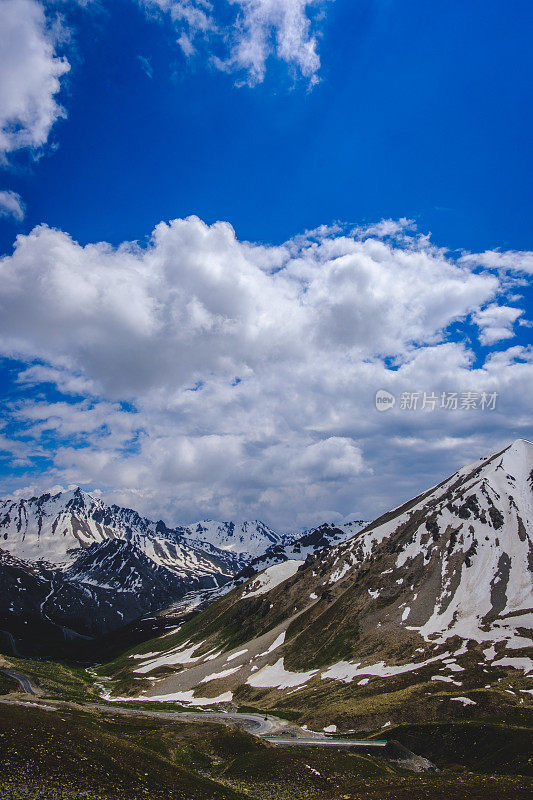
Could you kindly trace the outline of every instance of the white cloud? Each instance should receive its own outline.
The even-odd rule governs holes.
[[[60,88],[60,79],[70,68],[66,60],[58,57],[55,51],[60,29],[48,25],[42,6],[34,0],[3,0],[0,7],[0,157],[23,148],[38,149],[46,143],[52,126],[64,113],[56,98]]]
[[[387,219],[382,219],[379,223],[375,223],[364,226],[357,226],[352,233],[360,238],[375,237],[379,238],[392,237],[396,237],[408,232],[415,230],[416,226],[413,219],[401,218],[399,220]]]
[[[316,82],[320,62],[316,49],[315,12],[325,0],[225,0],[223,11],[206,0],[138,0],[148,12],[169,16],[178,31],[177,42],[187,57],[193,56],[199,47],[207,50],[209,62],[220,69],[237,73],[251,85],[263,80],[268,59],[273,55],[312,83]],[[0,161],[6,161],[10,154],[27,148],[36,154],[48,141],[51,130],[56,121],[66,115],[58,100],[62,77],[71,69],[68,61],[56,52],[65,32],[57,18],[53,23],[45,14],[45,7],[36,0],[4,0],[0,5]],[[148,58],[139,56],[139,62],[149,78],[154,72]]]
[[[13,442],[13,458],[29,464],[33,453],[48,452],[52,463],[42,476],[42,485],[79,483],[103,489],[107,498],[173,522],[201,517],[258,517],[276,525],[305,525],[354,513],[368,518],[422,489],[456,467],[528,431],[533,380],[532,353],[519,346],[491,355],[483,366],[473,367],[474,355],[464,342],[448,340],[447,326],[476,319],[488,343],[498,329],[508,333],[520,310],[497,304],[502,285],[497,274],[460,265],[424,237],[402,233],[399,239],[362,238],[326,228],[273,247],[240,242],[227,222],[209,226],[194,217],[157,226],[148,247],[125,243],[117,249],[102,243],[82,247],[63,232],[41,226],[17,240],[14,253],[0,261],[0,353],[29,363],[19,376],[21,386],[45,387],[52,383],[71,400],[47,402],[44,397],[14,404],[6,418],[21,429]],[[373,405],[378,387],[399,395],[404,391],[492,391],[500,395],[496,411],[411,413],[398,409],[380,415]],[[19,482],[35,483],[29,472]],[[9,452],[10,440],[5,435],[3,450]]]
[[[514,337],[513,325],[516,321],[523,313],[522,309],[499,305],[493,303],[476,313],[473,318],[474,322],[480,329],[480,342],[485,345],[490,345],[498,341]]]
[[[507,251],[503,252],[496,250],[490,250],[482,253],[466,254],[462,256],[461,262],[472,267],[479,266],[492,269],[509,270],[513,270],[524,273],[533,274],[533,252],[529,251]]]
[[[227,64],[233,68],[246,70],[251,83],[261,82],[264,78],[268,56],[275,54],[280,59],[295,66],[303,76],[315,83],[320,65],[316,37],[311,34],[311,21],[308,15],[310,9],[317,6],[316,0],[230,0],[239,10],[233,37],[233,46]]]
[[[10,190],[0,191],[0,217],[11,217],[16,221],[23,221],[25,214],[25,206],[19,194]]]
[[[332,355],[339,359],[404,355],[415,342],[436,343],[445,327],[492,299],[498,287],[496,276],[475,274],[448,261],[441,251],[421,240],[404,249],[372,238],[362,241],[340,235],[319,241],[302,240],[272,249],[239,242],[228,223],[207,226],[196,217],[158,224],[147,249],[127,242],[117,249],[103,243],[82,247],[62,232],[41,225],[17,240],[14,255],[2,258],[0,297],[4,307],[0,325],[5,352],[81,368],[108,394],[124,397],[172,383],[184,388],[209,375],[239,376],[244,372],[306,361],[310,352]]]
[[[141,4],[151,13],[157,10],[169,16],[178,29],[179,35],[177,41],[185,55],[189,57],[197,53],[197,45],[205,45],[211,52],[211,64],[224,71],[234,71],[245,74],[247,83],[251,85],[264,81],[268,58],[275,57],[284,62],[313,84],[317,82],[320,59],[317,51],[316,12],[324,6],[324,0],[227,0],[218,6],[205,0],[140,0]]]

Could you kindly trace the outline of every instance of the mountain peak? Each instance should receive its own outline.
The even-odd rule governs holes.
[[[530,441],[524,438],[517,438],[508,446],[507,450],[514,450],[512,451],[527,453],[533,458],[533,442]]]
[[[515,479],[526,479],[530,474],[533,467],[533,443],[521,438],[516,440],[511,444],[501,453],[501,458],[497,455],[491,459],[491,463],[495,465],[494,471],[502,470]]]

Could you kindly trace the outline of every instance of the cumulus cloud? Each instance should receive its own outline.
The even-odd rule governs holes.
[[[312,84],[317,83],[320,60],[317,50],[316,12],[324,7],[324,0],[226,0],[223,9],[206,0],[141,0],[143,6],[150,12],[157,10],[169,16],[179,31],[178,43],[187,58],[197,53],[197,46],[205,46],[211,53],[211,63],[220,70],[235,71],[246,76],[245,81],[251,85],[262,82],[265,76],[267,62],[270,57],[275,57],[287,64]]]
[[[10,190],[0,191],[0,217],[10,217],[19,222],[23,220],[25,215],[25,206],[19,194]]]
[[[487,345],[509,334],[520,311],[500,299],[505,287],[497,271],[472,269],[400,224],[401,237],[390,236],[391,226],[371,229],[347,234],[337,228],[324,228],[273,247],[239,241],[229,223],[206,224],[194,217],[158,224],[147,247],[127,242],[117,248],[101,243],[81,246],[65,233],[42,226],[17,239],[14,253],[0,261],[0,354],[27,362],[18,377],[20,387],[55,388],[65,399],[24,399],[7,410],[15,458],[31,460],[31,448],[48,454],[49,465],[42,475],[42,485],[79,483],[101,489],[107,498],[173,522],[201,517],[261,517],[278,526],[306,525],[356,512],[363,517],[374,516],[464,463],[525,431],[530,423],[529,398],[533,389],[532,353],[518,345],[490,355],[482,366],[474,366],[474,353],[457,336],[457,327],[475,320]],[[496,392],[500,400],[493,411],[436,408],[431,414],[395,409],[382,415],[375,410],[374,395],[380,387],[401,396],[402,392]],[[34,481],[30,472],[19,479],[27,485]],[[3,451],[10,453],[7,433]],[[414,448],[413,439],[428,445]]]
[[[474,315],[473,319],[480,329],[480,340],[482,344],[489,345],[502,340],[514,337],[513,326],[517,319],[524,313],[522,309],[501,305],[491,304]]]
[[[475,274],[448,261],[441,251],[423,242],[405,249],[371,238],[363,241],[340,235],[319,241],[307,240],[270,249],[239,242],[229,223],[208,226],[196,217],[158,224],[146,249],[127,242],[116,250],[105,244],[81,246],[64,233],[41,225],[17,240],[14,254],[1,260],[3,314],[0,326],[6,349],[15,356],[40,358],[53,364],[62,359],[91,375],[106,393],[127,397],[172,382],[177,386],[192,385],[207,375],[238,375],[249,370],[306,360],[310,349],[339,357],[401,356],[415,343],[438,341],[444,328],[493,298],[499,281],[490,274]]]
[[[58,118],[64,116],[64,111],[56,99],[60,89],[60,79],[70,68],[68,62],[57,55],[56,48],[61,29],[48,23],[42,6],[34,0],[4,0],[0,5],[0,156],[5,159],[6,155],[23,148],[40,149],[47,141],[52,127]]]

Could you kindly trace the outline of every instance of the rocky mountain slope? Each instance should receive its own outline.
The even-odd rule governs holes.
[[[173,635],[148,643],[146,650],[130,654],[105,669],[115,683],[111,692],[200,703],[220,701],[275,708],[319,722],[334,715],[340,728],[371,728],[404,719],[429,719],[438,715],[487,715],[503,712],[519,716],[532,699],[531,631],[533,619],[533,444],[519,439],[504,450],[464,468],[432,489],[376,520],[347,540],[308,557],[304,563],[292,559],[274,565],[216,602]]]
[[[184,582],[177,574],[154,563],[141,551],[132,544],[123,541],[109,540],[104,543],[92,545],[66,571],[40,563],[25,562],[0,550],[0,640],[4,651],[34,655],[46,654],[59,656],[70,650],[65,644],[94,638],[120,627],[156,607],[167,605],[184,590]]]

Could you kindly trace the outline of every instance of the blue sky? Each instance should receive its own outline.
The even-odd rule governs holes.
[[[103,3],[103,9],[68,9],[75,26],[70,45],[72,68],[61,97],[68,115],[50,134],[57,147],[23,174],[4,173],[3,180],[23,196],[29,209],[23,230],[44,221],[67,231],[82,242],[104,239],[113,243],[146,237],[158,221],[195,213],[207,222],[230,219],[240,238],[279,243],[299,232],[338,220],[356,223],[402,217],[415,218],[419,226],[446,247],[472,249],[526,249],[530,244],[532,162],[530,140],[533,113],[530,95],[533,56],[529,44],[533,10],[528,2],[388,2],[340,0],[327,4],[319,47],[321,55],[320,84],[309,93],[307,80],[292,81],[284,64],[273,63],[262,85],[237,89],[232,77],[208,68],[200,57],[188,63],[175,44],[176,33],[170,23],[151,20],[130,0]],[[4,251],[11,245],[14,227],[2,224]],[[145,75],[139,56],[150,62],[154,77]]]
[[[2,466],[5,492],[35,491],[78,483],[151,513],[187,520],[203,516],[261,516],[276,525],[301,525],[354,513],[370,516],[512,437],[531,434],[528,395],[532,385],[530,358],[531,192],[531,4],[526,2],[423,2],[419,0],[257,0],[239,3],[168,0],[41,4],[36,0],[6,0],[3,23],[42,42],[42,56],[27,73],[17,61],[23,48],[7,48],[0,107],[4,136],[0,192],[0,246],[3,253],[2,371],[5,399]],[[491,416],[376,414],[370,398],[381,387],[395,391],[493,389],[508,403]],[[209,227],[221,219],[233,227],[236,239]],[[167,227],[168,221],[193,215],[204,221]],[[374,228],[382,220],[411,220],[394,226]],[[385,286],[398,320],[379,293]],[[339,278],[339,259],[352,265]],[[16,234],[26,237],[12,257]],[[225,397],[237,377],[233,399]]]

